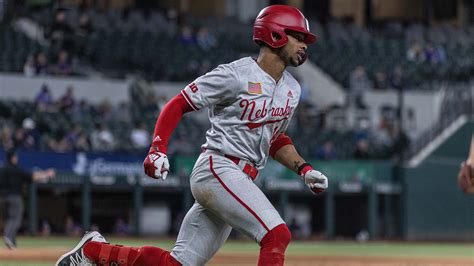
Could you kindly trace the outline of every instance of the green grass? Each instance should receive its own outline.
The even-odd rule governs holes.
[[[391,256],[395,257],[399,256],[418,257],[455,257],[474,258],[474,243],[421,243],[399,242],[369,242],[363,243],[340,241],[293,241],[287,250],[287,254],[318,255],[355,256]],[[49,238],[33,237],[20,237],[18,240],[19,247],[56,247],[71,248],[76,245],[80,238],[50,237]],[[133,246],[141,246],[145,245],[158,246],[167,249],[172,248],[175,239],[154,239],[146,238],[142,239],[132,238],[112,238],[107,239],[112,243]],[[259,249],[257,245],[250,241],[229,241],[222,247],[221,251],[228,252],[254,254],[258,254]],[[8,262],[0,261],[0,266],[11,266],[15,265],[36,266],[51,265],[51,263],[25,262]]]

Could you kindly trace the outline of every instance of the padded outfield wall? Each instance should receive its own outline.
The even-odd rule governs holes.
[[[417,167],[404,169],[404,197],[403,195],[405,213],[404,220],[404,237],[409,240],[421,239],[428,240],[474,240],[474,194],[466,195],[458,188],[456,180],[460,162],[468,157],[471,136],[474,132],[474,121],[470,121],[463,126],[444,142]]]

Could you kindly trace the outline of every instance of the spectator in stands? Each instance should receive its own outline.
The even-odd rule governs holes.
[[[91,24],[89,15],[86,13],[82,13],[79,17],[78,25],[74,32],[76,37],[75,39],[75,43],[76,49],[75,49],[79,55],[84,55],[84,52],[89,35],[92,33],[93,29]]]
[[[72,110],[73,109],[75,105],[74,88],[72,85],[68,85],[68,86],[65,93],[59,100],[59,107],[60,111],[64,111],[68,112]]]
[[[411,139],[409,140],[413,140],[416,138],[418,131],[417,133],[418,130],[416,118],[416,113],[414,108],[410,107],[409,109],[408,107],[406,118],[407,116],[407,121],[405,127],[407,132],[407,136]]]
[[[96,126],[95,130],[92,132],[91,137],[91,141],[93,150],[98,151],[109,151],[113,150],[115,142],[114,136],[113,135],[104,123],[97,123]]]
[[[181,29],[180,39],[180,43],[186,46],[192,46],[196,44],[196,38],[191,27],[187,25],[184,25]]]
[[[64,9],[60,9],[56,11],[55,18],[52,24],[45,32],[47,37],[51,42],[53,46],[64,49],[68,49],[71,48],[73,31],[71,27],[67,24],[66,19],[66,13]]]
[[[387,89],[388,85],[386,72],[380,71],[375,74],[374,90],[383,90]]]
[[[24,131],[24,139],[23,148],[33,149],[37,149],[39,144],[40,136],[36,129],[36,124],[34,120],[28,117],[24,119],[22,123],[22,127]]]
[[[138,149],[143,149],[148,148],[151,142],[151,137],[149,133],[146,129],[146,127],[145,123],[141,122],[140,121],[132,131],[131,130],[130,138],[133,148]]]
[[[112,120],[113,120],[114,113],[113,112],[112,106],[109,100],[105,99],[101,101],[97,107],[97,113],[96,115],[104,122],[108,122]]]
[[[430,62],[432,64],[444,63],[446,58],[444,49],[440,46],[439,47],[435,47],[432,42],[428,42],[426,45],[424,52],[424,55],[426,59],[426,61]]]
[[[118,235],[125,236],[125,235],[129,235],[130,233],[129,225],[127,224],[123,218],[118,218],[115,223],[114,228],[114,233]]]
[[[48,147],[53,151],[59,153],[65,153],[73,151],[73,147],[68,141],[67,137],[63,134],[62,133],[57,136],[53,138],[48,139],[47,142]]]
[[[200,48],[205,51],[209,51],[210,50],[218,45],[216,37],[211,33],[210,32],[208,28],[204,27],[203,27],[198,30],[197,37],[196,36],[197,43]]]
[[[404,79],[402,69],[400,66],[396,66],[390,78],[390,87],[396,90],[402,90],[404,86]]]
[[[13,136],[13,148],[18,149],[27,149],[34,148],[36,144],[34,139],[28,136],[27,135],[24,128],[20,127],[15,130]]]
[[[13,132],[12,128],[6,125],[4,125],[1,132],[0,138],[1,143],[0,143],[3,150],[8,150],[14,148],[13,136]]]
[[[353,143],[357,143],[360,140],[365,139],[369,139],[370,137],[370,122],[368,118],[362,118],[357,121],[357,125],[353,133]]]
[[[415,41],[410,47],[407,52],[406,56],[408,60],[413,62],[420,63],[425,61],[425,56],[422,45],[417,41]]]
[[[90,146],[87,137],[84,133],[81,126],[79,124],[75,124],[67,134],[66,139],[70,146],[76,151],[86,151],[90,150]]]
[[[52,230],[50,222],[46,219],[42,219],[40,222],[40,228],[39,230],[42,237],[46,237],[51,235]]]
[[[74,120],[74,121],[78,122],[79,121],[85,121],[91,119],[91,114],[90,107],[86,99],[81,99],[77,105],[76,106],[75,104],[72,112],[72,116]]]
[[[34,55],[29,55],[27,58],[23,67],[23,72],[24,76],[29,77],[31,77],[35,75],[36,73],[35,59]]]
[[[43,83],[41,87],[40,91],[35,98],[34,104],[35,104],[37,110],[42,111],[46,111],[53,103],[53,99],[48,86],[46,83]]]
[[[362,139],[358,141],[356,145],[356,149],[353,155],[354,158],[357,159],[370,159],[369,148],[369,141],[366,139]]]
[[[122,102],[118,105],[116,105],[113,107],[112,115],[112,119],[121,122],[126,123],[130,123],[131,121],[130,108],[127,102]]]
[[[292,238],[297,239],[301,239],[303,236],[303,229],[301,225],[296,217],[292,217],[291,221],[288,226],[289,229],[292,235]]]
[[[46,57],[45,53],[41,52],[37,54],[35,63],[36,75],[46,75],[50,73],[49,68],[48,58]]]
[[[65,219],[65,224],[64,226],[65,234],[69,236],[78,236],[82,234],[82,228],[80,224],[75,222],[73,217],[71,215],[67,215]]]
[[[358,108],[365,108],[365,103],[363,98],[365,92],[373,86],[367,76],[365,69],[362,65],[358,65],[350,75],[350,86],[349,101],[349,105],[354,106]]]
[[[324,160],[332,160],[337,159],[337,154],[332,141],[328,140],[320,148],[316,150],[315,156],[317,159]]]
[[[73,74],[73,67],[71,62],[69,58],[69,55],[67,51],[64,50],[59,52],[58,56],[57,61],[53,68],[53,73],[57,75],[69,75]]]

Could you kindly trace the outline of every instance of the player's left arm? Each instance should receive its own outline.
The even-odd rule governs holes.
[[[307,163],[301,155],[297,151],[290,138],[283,133],[281,133],[271,145],[270,150],[270,155],[277,161],[300,176],[305,183],[310,189],[313,193],[317,195],[323,192],[327,189],[328,185],[328,180],[326,176],[320,172],[314,169],[311,164]]]

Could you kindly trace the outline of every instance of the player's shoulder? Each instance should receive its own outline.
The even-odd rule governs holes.
[[[297,79],[290,73],[286,70],[284,72],[284,79],[288,86],[295,89],[300,90],[301,88],[299,83]]]
[[[243,67],[246,67],[250,65],[254,64],[254,60],[250,57],[245,57],[240,59],[239,59],[229,63],[227,65],[232,68],[236,70],[238,70]]]
[[[240,68],[241,68],[246,66],[252,63],[252,62],[250,57],[246,57],[227,63],[218,65],[214,70],[215,71],[238,72]]]

